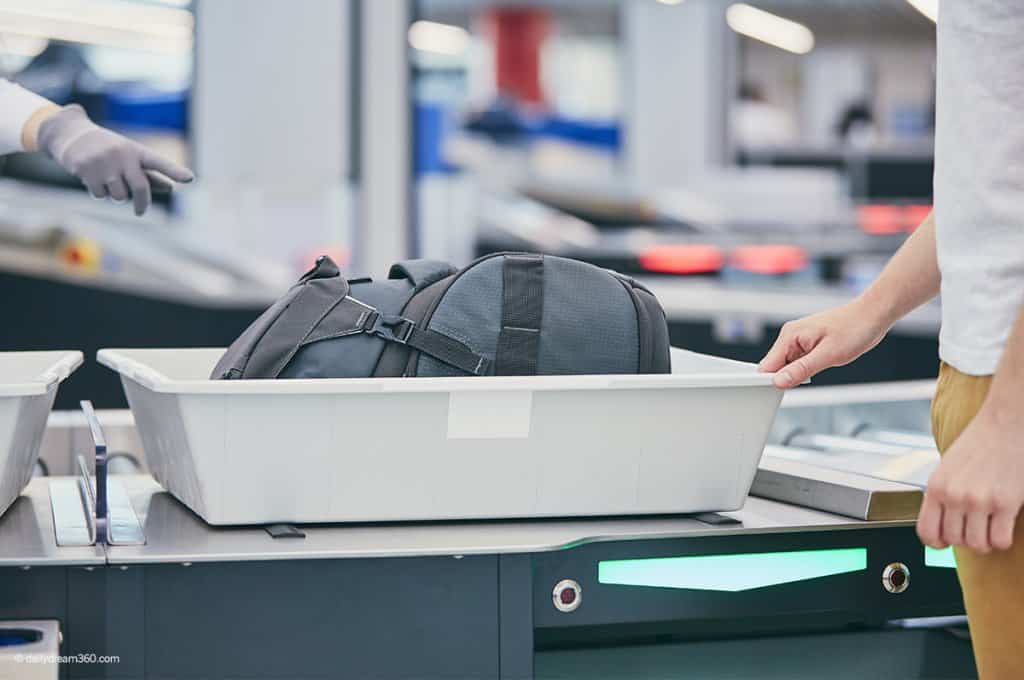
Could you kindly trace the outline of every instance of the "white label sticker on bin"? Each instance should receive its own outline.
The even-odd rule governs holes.
[[[493,392],[472,390],[463,392],[450,392],[449,402],[447,435],[448,439],[477,439],[528,438],[530,434],[532,403],[532,391],[509,391]]]

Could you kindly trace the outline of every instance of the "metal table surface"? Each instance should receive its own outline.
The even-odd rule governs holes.
[[[0,619],[44,618],[62,621],[68,653],[116,654],[119,660],[103,677],[336,677],[340,658],[350,677],[489,677],[502,680],[550,676],[552,667],[537,663],[539,650],[631,644],[661,633],[688,639],[840,630],[852,624],[963,613],[953,570],[925,570],[911,522],[866,522],[752,497],[733,517],[742,523],[717,526],[684,516],[303,526],[305,539],[271,538],[263,527],[210,527],[146,475],[116,475],[145,527],[146,545],[94,548],[55,548],[47,482],[66,478],[35,479],[0,525],[0,566],[8,566],[0,581]],[[866,551],[866,569],[734,592],[614,586],[598,584],[600,560],[657,558],[672,554],[698,554],[779,552],[844,547],[853,542]],[[915,569],[915,588],[898,598],[884,593],[876,573],[897,558]],[[586,605],[567,614],[552,603],[552,587],[567,581],[586,593]],[[59,568],[18,569],[47,557]],[[878,662],[887,678],[898,664]],[[859,658],[859,649],[836,659]],[[560,657],[562,667],[580,660]]]
[[[711,525],[688,516],[655,516],[624,518],[517,520],[303,526],[306,538],[273,538],[261,527],[211,527],[165,491],[148,475],[118,476],[128,492],[148,539],[145,545],[108,547],[107,552],[109,564],[125,564],[432,556],[450,556],[549,552],[600,541],[835,530],[911,525],[911,522],[866,522],[758,498],[749,498],[744,509],[727,514],[741,521],[732,525]]]
[[[0,519],[0,567],[66,566],[81,565],[103,565],[107,560],[101,547],[94,546],[82,547],[57,547],[47,478],[34,478],[22,494]]]

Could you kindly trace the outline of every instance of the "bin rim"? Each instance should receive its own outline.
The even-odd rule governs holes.
[[[694,372],[670,374],[511,376],[449,377],[419,377],[226,380],[192,379],[174,379],[129,355],[164,350],[107,348],[98,351],[97,362],[156,393],[229,395],[284,394],[422,393],[484,391],[536,391],[662,389],[732,387],[774,387],[772,373],[759,373],[755,365],[709,357],[735,366],[731,372]],[[211,351],[211,348],[186,348],[174,350],[182,352]],[[738,366],[748,366],[750,371],[735,371]]]
[[[33,351],[0,352],[0,357],[4,357],[16,359],[22,357],[52,355],[53,362],[34,379],[26,381],[6,383],[0,377],[0,397],[19,397],[44,395],[53,389],[75,371],[84,362],[84,356],[81,351],[73,350],[42,350]]]

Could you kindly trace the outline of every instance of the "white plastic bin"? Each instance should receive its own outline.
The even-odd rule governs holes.
[[[40,620],[38,621],[0,621],[0,638],[3,642],[0,646],[0,678],[22,680],[58,680],[60,674],[59,661],[61,638],[59,622],[54,620]]]
[[[58,384],[72,373],[83,362],[83,355],[76,351],[40,351],[36,352],[0,352],[0,516],[8,509],[31,479],[32,471],[38,458],[40,445],[50,411],[57,393]]]
[[[210,524],[305,523],[684,513],[738,509],[745,501],[782,393],[751,365],[673,349],[674,375],[656,375],[211,381],[207,378],[222,349],[100,350],[97,360],[120,373],[152,473],[157,481]]]

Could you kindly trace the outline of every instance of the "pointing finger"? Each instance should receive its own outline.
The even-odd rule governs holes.
[[[142,164],[145,169],[155,170],[165,175],[176,182],[187,183],[194,180],[194,175],[192,171],[159,155],[148,150],[144,150],[142,158]]]
[[[155,171],[148,170],[144,173],[148,179],[151,190],[153,194],[164,195],[172,193],[174,186],[173,182]]]

